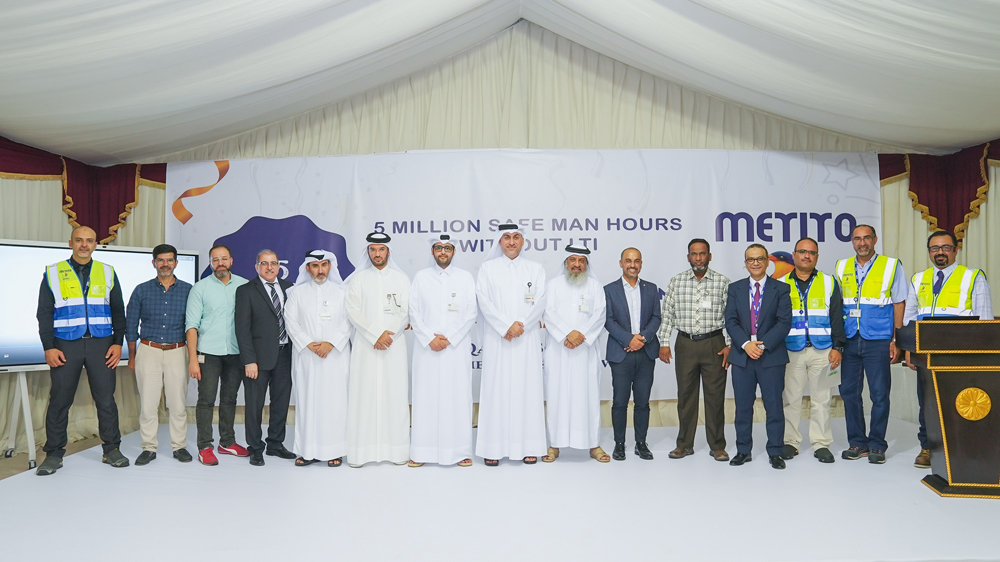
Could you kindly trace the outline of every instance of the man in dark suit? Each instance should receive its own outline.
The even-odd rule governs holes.
[[[634,397],[633,423],[636,443],[634,453],[644,460],[651,460],[653,456],[646,443],[649,415],[649,400],[655,363],[659,350],[657,334],[661,319],[658,290],[655,284],[638,278],[642,265],[641,253],[634,248],[627,248],[622,252],[619,264],[623,272],[623,278],[604,286],[607,305],[606,321],[605,326],[609,333],[606,357],[611,366],[613,390],[612,420],[614,432],[615,446],[612,458],[620,461],[625,459],[625,431],[627,423],[627,410],[630,394]]]
[[[725,324],[731,339],[729,360],[733,367],[732,377],[736,407],[735,425],[737,436],[737,453],[729,463],[735,467],[751,461],[753,412],[758,384],[766,413],[767,449],[771,466],[777,469],[786,468],[781,455],[783,447],[784,423],[782,395],[784,387],[784,367],[789,361],[784,341],[791,327],[790,286],[775,279],[767,279],[768,251],[761,244],[751,244],[745,252],[745,264],[750,276],[730,284],[725,312]]]
[[[270,250],[263,250],[258,253],[255,267],[259,275],[237,289],[235,311],[236,336],[242,362],[245,366],[245,427],[251,465],[260,466],[264,464],[265,444],[262,440],[262,414],[266,392],[270,389],[270,417],[265,454],[293,460],[296,456],[283,445],[292,383],[291,374],[291,344],[285,331],[284,314],[285,292],[292,284],[278,277],[280,266],[276,254]]]

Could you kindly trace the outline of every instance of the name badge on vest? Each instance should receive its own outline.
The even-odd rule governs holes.
[[[104,297],[106,292],[106,285],[92,285],[91,290],[93,296],[98,297]]]
[[[808,307],[812,309],[816,309],[821,308],[821,302],[819,299],[815,298],[813,299],[809,299],[808,306]]]
[[[807,323],[805,319],[797,319],[794,324],[794,328],[802,330],[806,329],[807,325]]]
[[[854,318],[860,318],[861,316],[861,310],[857,308],[851,308],[853,309],[849,309],[849,317]]]

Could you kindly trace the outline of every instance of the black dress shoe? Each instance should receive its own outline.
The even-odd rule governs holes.
[[[152,451],[143,450],[140,454],[135,461],[135,466],[143,466],[156,459],[156,453]]]
[[[644,460],[653,460],[653,455],[649,450],[645,442],[637,442],[635,446],[634,453]]]
[[[251,451],[249,457],[249,463],[254,466],[261,466],[265,465],[263,455],[261,451]]]
[[[831,451],[827,448],[822,448],[814,452],[814,457],[818,459],[821,463],[832,463],[836,461]]]
[[[173,452],[173,457],[179,461],[183,463],[187,463],[192,461],[193,459],[192,455],[184,447]]]
[[[283,446],[277,448],[269,449],[265,451],[268,456],[276,456],[283,459],[295,459],[296,455]]]
[[[625,443],[616,443],[612,456],[613,459],[619,461],[624,461],[626,457],[625,447]]]
[[[785,444],[782,449],[781,458],[785,460],[791,460],[800,453],[797,448],[789,444]]]
[[[747,462],[751,462],[752,458],[751,454],[743,453],[738,453],[730,460],[729,464],[732,466],[740,466]]]
[[[786,465],[784,461],[780,455],[769,455],[769,461],[772,468],[779,469],[785,469]]]

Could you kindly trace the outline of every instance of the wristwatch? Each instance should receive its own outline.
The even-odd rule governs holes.
[[[833,349],[838,352],[842,354],[844,351],[844,346],[834,346]]]
[[[762,342],[756,345],[761,350],[766,350],[766,347],[764,343]]]
[[[638,338],[644,343],[648,342],[647,341],[645,337],[641,335],[638,335]]]

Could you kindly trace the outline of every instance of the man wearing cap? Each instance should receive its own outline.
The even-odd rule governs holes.
[[[410,283],[408,276],[399,269],[392,258],[389,245],[391,238],[382,232],[367,235],[365,252],[359,259],[359,267],[348,280],[346,306],[349,318],[355,330],[352,342],[348,406],[348,463],[355,468],[367,463],[387,460],[396,464],[405,464],[409,456],[409,421],[407,351],[403,330],[407,327]]]
[[[321,249],[306,253],[294,288],[289,291],[285,314],[286,326],[293,345],[292,364],[293,387],[296,400],[294,435],[295,448],[299,456],[295,462],[296,466],[306,466],[323,459],[331,467],[339,467],[347,450],[347,402],[350,359],[350,344],[351,326],[347,315],[345,303],[346,292],[342,285],[335,254]]]
[[[483,318],[483,363],[476,454],[483,457],[487,466],[498,466],[500,458],[521,459],[527,464],[534,464],[547,450],[545,423],[540,322],[546,306],[546,275],[541,265],[520,255],[526,240],[517,224],[506,223],[498,226],[498,238],[480,268],[476,283],[479,307]]]
[[[548,281],[546,288],[547,300],[544,318],[547,334],[544,357],[546,412],[549,447],[543,461],[554,462],[563,447],[588,449],[591,457],[602,463],[612,460],[599,445],[600,419],[600,380],[603,367],[601,362],[599,340],[604,327],[606,306],[604,290],[589,266],[589,256],[591,252],[588,248],[570,245],[565,248],[566,256],[563,265],[564,273]]]
[[[471,330],[477,318],[475,283],[471,273],[452,264],[456,248],[448,234],[430,240],[431,255],[434,265],[416,273],[412,284],[409,314],[416,344],[412,360],[412,430],[409,466],[415,467],[427,462],[471,466],[473,451],[473,396],[471,360]]]
[[[969,268],[956,263],[958,246],[956,237],[950,231],[936,231],[930,235],[927,242],[928,254],[934,266],[912,276],[911,285],[905,304],[903,324],[927,319],[956,318],[993,320],[991,290],[985,275],[981,270]],[[925,355],[913,363],[907,351],[907,366],[917,371],[918,425],[918,439],[921,449],[913,464],[918,468],[931,468],[930,444],[927,439],[924,406],[924,384],[932,378],[930,372],[926,367]]]
[[[263,466],[263,453],[285,459],[294,459],[295,455],[284,446],[287,416],[292,384],[291,373],[291,344],[287,334],[284,313],[287,291],[292,283],[278,277],[280,266],[276,253],[271,250],[262,250],[256,255],[258,276],[236,289],[235,321],[238,346],[245,373],[245,426],[251,466]],[[268,435],[265,442],[262,438],[261,424],[265,397],[269,391],[270,401]]]

